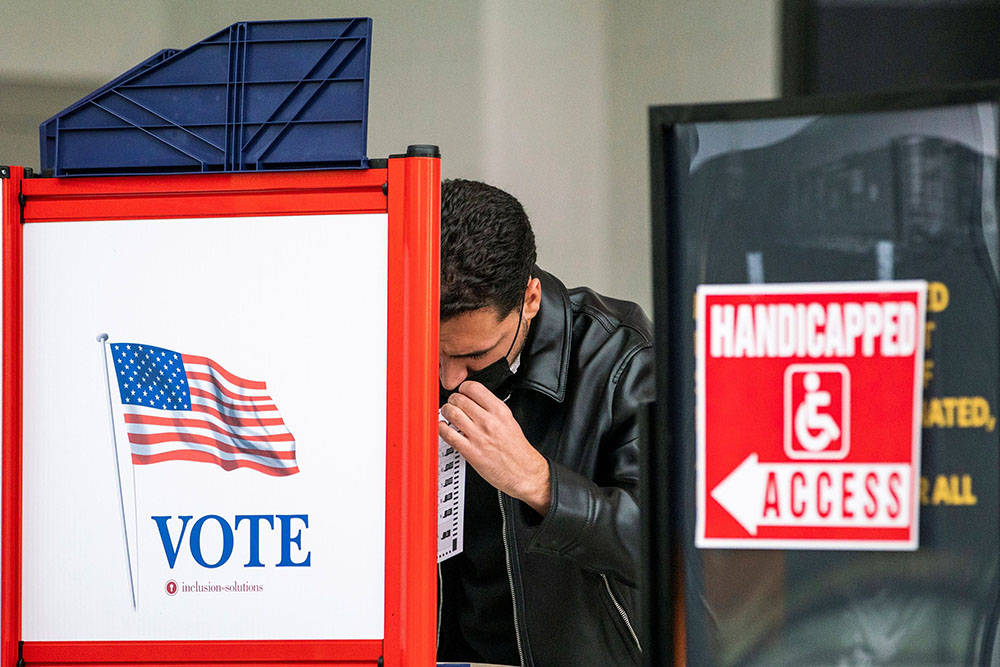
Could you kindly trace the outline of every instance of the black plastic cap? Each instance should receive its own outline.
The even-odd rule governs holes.
[[[9,166],[0,166],[0,178],[5,179],[10,177],[10,170]]]
[[[422,157],[439,158],[441,157],[439,147],[436,145],[411,145],[407,147],[406,157]]]

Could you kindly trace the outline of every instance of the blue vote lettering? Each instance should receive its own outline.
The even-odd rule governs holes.
[[[302,532],[301,528],[296,534],[295,537],[291,537],[291,524],[293,519],[298,519],[302,521],[304,528],[308,528],[308,515],[278,515],[281,525],[281,561],[276,565],[279,567],[310,567],[311,552],[307,553],[304,561],[300,562],[293,562],[291,555],[291,544],[293,543],[301,550],[301,542]]]
[[[266,520],[273,531],[273,515],[237,515],[235,519],[236,530],[244,520],[249,522],[250,530],[249,545],[250,543],[250,556],[248,561],[243,567],[265,567],[259,558],[260,520]]]
[[[311,567],[311,552],[303,549],[303,534],[308,528],[308,514],[274,515],[236,515],[232,524],[220,515],[209,514],[200,517],[191,524],[191,531],[187,530],[189,522],[193,519],[193,515],[180,515],[175,518],[180,521],[180,530],[175,541],[170,523],[175,517],[171,516],[151,516],[157,527],[167,563],[170,569],[174,569],[186,537],[191,558],[202,568],[213,569],[223,566],[230,560],[236,547],[237,535],[247,534],[247,548],[248,558],[242,567],[266,567],[261,558],[260,546],[262,538],[279,539],[280,559],[274,566],[281,567]],[[217,523],[222,539],[222,547],[217,559],[210,563],[206,558],[202,546],[202,534],[207,522]],[[262,523],[267,524],[269,530],[261,530]],[[249,526],[249,532],[240,528],[244,524]],[[279,525],[275,536],[275,518]],[[215,527],[208,527],[209,532],[214,531]]]
[[[188,522],[193,517],[190,515],[177,517],[182,521],[181,533],[178,538],[176,546],[172,542],[166,522],[173,517],[167,516],[152,516],[151,518],[156,522],[161,540],[170,569],[173,569],[184,537]]]
[[[234,540],[233,531],[227,521],[217,515],[206,515],[197,520],[192,527],[189,540],[191,555],[200,566],[211,569],[217,568],[227,562],[232,553]],[[212,564],[207,563],[203,557],[201,546],[201,533],[204,523],[210,519],[214,519],[219,525],[222,532],[223,544],[219,560]]]

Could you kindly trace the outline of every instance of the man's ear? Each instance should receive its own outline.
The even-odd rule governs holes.
[[[525,291],[524,302],[524,310],[523,319],[529,321],[535,317],[540,309],[541,293],[541,289],[540,280],[536,277],[532,277],[529,281]]]

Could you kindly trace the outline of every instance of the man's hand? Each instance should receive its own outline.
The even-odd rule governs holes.
[[[441,409],[442,415],[461,432],[442,422],[438,423],[440,437],[459,452],[489,484],[513,497],[522,500],[543,516],[547,513],[550,501],[549,463],[527,440],[506,404],[478,382],[465,381]]]

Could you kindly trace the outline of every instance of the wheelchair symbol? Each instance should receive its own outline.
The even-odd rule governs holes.
[[[849,451],[849,421],[850,415],[849,370],[841,364],[793,364],[786,369],[784,381],[784,447],[786,455],[791,459],[836,460],[845,458]]]

